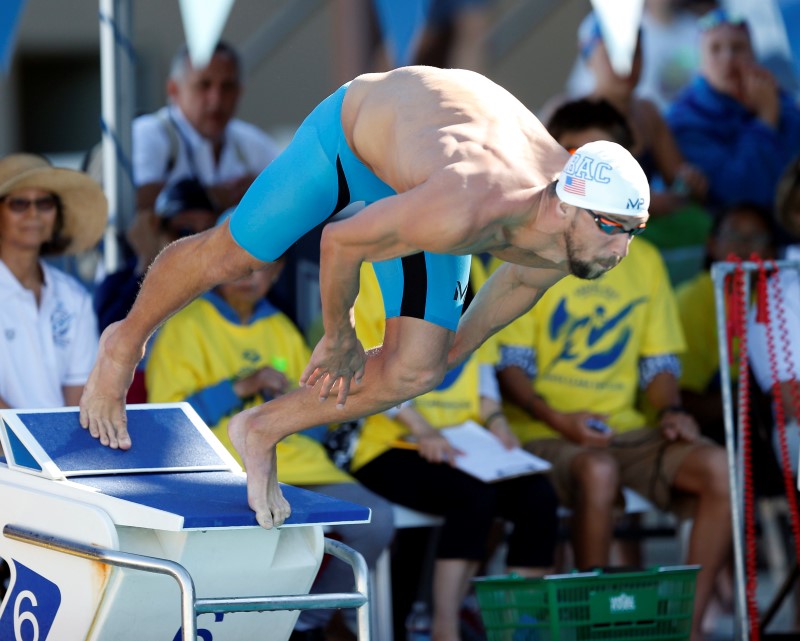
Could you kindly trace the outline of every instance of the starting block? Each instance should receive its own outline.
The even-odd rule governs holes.
[[[227,641],[268,638],[277,641],[288,639],[300,609],[326,607],[358,607],[360,641],[369,639],[366,565],[358,553],[323,537],[323,525],[368,522],[370,509],[290,486],[281,486],[293,512],[283,527],[267,530],[259,527],[247,503],[246,478],[240,467],[187,403],[127,406],[127,416],[133,447],[126,451],[104,448],[79,424],[77,408],[53,410],[0,410],[0,441],[7,461],[0,463],[0,555],[11,567],[11,582],[0,609],[0,640],[104,641],[108,640]],[[356,578],[357,592],[327,595],[308,595],[325,551],[352,565]]]

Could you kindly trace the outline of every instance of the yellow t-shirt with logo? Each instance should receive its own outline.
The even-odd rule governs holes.
[[[590,411],[609,415],[608,423],[616,431],[624,431],[645,426],[645,417],[636,407],[639,379],[638,365],[641,358],[683,352],[685,344],[674,296],[663,261],[657,249],[639,237],[632,241],[628,255],[619,265],[596,280],[582,280],[569,275],[549,289],[532,310],[505,328],[497,337],[501,345],[535,349],[537,373],[532,385],[550,406],[561,412]],[[504,409],[514,430],[522,441],[560,436],[543,422],[534,420],[513,404],[506,403]]]
[[[480,421],[479,370],[481,363],[495,364],[498,359],[498,350],[495,341],[488,341],[475,354],[459,367],[450,371],[438,388],[413,400],[413,406],[435,429],[459,424],[467,420]],[[356,332],[366,349],[383,341],[384,316],[383,305],[379,287],[371,265],[365,264],[362,268],[359,296],[355,308]],[[360,434],[358,445],[351,466],[353,470],[358,469],[390,448],[393,441],[401,440],[409,434],[407,428],[401,423],[383,414],[378,414],[366,418]],[[477,278],[482,282],[483,270],[478,270]],[[471,284],[475,288],[475,277],[471,275]]]
[[[222,298],[211,292],[195,300],[168,320],[157,334],[146,366],[146,380],[149,402],[168,402],[213,403],[217,399],[231,399],[233,381],[268,365],[282,370],[290,382],[297,383],[309,359],[309,351],[302,336],[289,318],[265,301],[259,303],[251,321],[243,325]],[[291,434],[278,444],[278,477],[280,482],[298,485],[350,482],[352,478],[334,465],[319,442],[303,434]],[[239,404],[209,427],[232,454],[242,463],[228,436],[227,424],[233,414],[264,402],[262,396],[258,395]],[[211,387],[218,393],[201,395]]]

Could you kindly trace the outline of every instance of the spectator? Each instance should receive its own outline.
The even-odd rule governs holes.
[[[125,317],[135,301],[141,280],[150,264],[164,247],[175,240],[213,227],[217,217],[206,190],[194,178],[186,178],[172,184],[159,194],[154,211],[142,210],[126,234],[135,254],[122,269],[107,276],[98,286],[94,295],[94,307],[101,331],[111,324]],[[144,373],[146,364],[146,357],[139,364],[134,375],[134,380],[127,394],[127,403],[144,403],[147,398]]]
[[[755,309],[751,309],[748,320],[749,356],[751,367],[761,390],[773,397],[774,401],[782,403],[789,421],[787,434],[793,474],[797,474],[798,462],[797,453],[800,448],[800,436],[793,398],[800,398],[800,317],[800,267],[785,269],[769,279],[769,314],[773,344],[768,339],[768,326],[759,320]],[[795,238],[800,237],[800,158],[795,158],[786,168],[781,177],[776,193],[776,212],[778,223]],[[794,244],[787,247],[785,258],[796,262],[800,260],[800,245]],[[777,381],[774,381],[769,358],[772,352],[775,356]],[[778,433],[776,429],[773,433],[775,452],[780,452],[777,441]],[[779,310],[784,322],[780,321]]]
[[[709,182],[708,205],[716,209],[747,201],[772,210],[776,185],[783,170],[800,147],[800,111],[788,94],[781,90],[773,76],[755,61],[748,25],[745,20],[720,9],[705,14],[700,23],[701,31],[700,45],[701,61],[700,74],[677,98],[668,113],[668,123],[684,156],[706,173]]]
[[[433,579],[433,639],[437,641],[455,641],[461,638],[459,630],[459,611],[471,578],[487,555],[488,538],[495,518],[507,519],[514,527],[509,542],[507,561],[510,570],[525,576],[541,576],[552,568],[557,526],[555,493],[544,475],[523,476],[493,483],[484,483],[453,467],[452,463],[458,453],[440,433],[439,429],[472,420],[483,424],[509,447],[518,445],[500,408],[489,343],[462,366],[451,372],[437,389],[404,404],[396,410],[366,418],[352,463],[355,476],[370,489],[398,504],[444,517],[436,554]],[[360,292],[356,307],[356,328],[365,345],[374,345],[384,334],[378,325],[383,318],[381,298],[372,266],[363,265]],[[407,437],[415,438],[417,450],[392,446]]]
[[[585,98],[565,103],[554,112],[547,124],[548,131],[562,146],[572,153],[583,144],[600,140],[609,140],[629,149],[633,143],[633,133],[626,118],[605,99],[593,99]]]
[[[0,352],[0,408],[47,408],[77,405],[96,356],[98,336],[90,295],[75,279],[50,265],[42,258],[83,252],[95,246],[103,234],[107,220],[107,203],[100,186],[84,173],[52,166],[44,157],[19,153],[0,158],[0,287],[5,298],[2,314],[5,337]]]
[[[627,76],[619,75],[612,67],[598,19],[592,11],[581,23],[578,34],[578,43],[580,54],[585,61],[594,79],[594,90],[586,97],[595,100],[604,99],[616,108],[626,119],[633,133],[633,141],[629,149],[642,167],[651,185],[650,215],[654,218],[672,213],[688,203],[687,196],[700,202],[705,199],[706,179],[695,167],[685,162],[665,121],[654,103],[635,94],[642,66],[641,41],[637,46],[631,71]],[[544,110],[551,118],[554,111],[565,100],[558,98],[550,101]]]
[[[237,50],[223,42],[219,42],[207,67],[198,70],[192,66],[187,47],[183,46],[174,57],[166,87],[169,105],[154,113],[141,116],[133,122],[133,156],[134,180],[137,190],[137,209],[152,208],[158,194],[165,186],[182,178],[195,178],[208,190],[218,214],[237,204],[254,179],[278,154],[278,147],[263,131],[234,117],[242,92],[241,63]]]
[[[641,26],[643,59],[641,78],[636,90],[638,95],[655,103],[661,112],[665,112],[677,95],[693,78],[699,65],[698,41],[699,37],[698,16],[694,10],[696,5],[710,8],[717,3],[702,0],[687,2],[683,0],[645,0]]]
[[[727,461],[725,450],[700,436],[695,420],[682,408],[678,385],[678,353],[685,348],[674,299],[661,257],[650,244],[638,238],[630,247],[627,264],[587,284],[568,277],[550,289],[531,311],[499,334],[502,353],[498,376],[511,426],[526,448],[553,463],[553,477],[560,500],[573,510],[572,539],[576,562],[580,569],[608,565],[614,512],[624,484],[662,508],[695,518],[686,561],[703,565],[698,575],[692,640],[702,639],[701,622],[713,590],[715,579],[729,557],[731,533]],[[636,406],[640,390],[656,415],[651,420]]]
[[[765,259],[774,257],[775,241],[772,223],[768,212],[756,205],[741,204],[729,208],[716,219],[708,243],[705,269],[693,279],[681,284],[675,291],[687,348],[681,355],[681,390],[685,407],[699,422],[705,435],[721,444],[725,444],[716,308],[713,282],[710,271],[711,263],[718,261],[725,261],[734,256],[748,261],[754,253]],[[738,377],[738,367],[731,367],[731,376],[735,383]]]
[[[188,401],[235,457],[241,460],[230,442],[227,430],[228,419],[235,413],[286,392],[299,379],[310,353],[297,328],[264,298],[283,268],[280,260],[237,281],[221,285],[191,303],[165,323],[155,339],[146,372],[149,402]],[[361,553],[371,568],[393,536],[393,519],[390,505],[333,465],[322,446],[311,432],[289,435],[276,447],[280,466],[279,480],[369,507],[373,511],[370,525],[343,525],[335,527],[333,534]],[[340,561],[333,559],[322,570],[312,589],[314,593],[351,592],[352,572]],[[333,614],[333,610],[310,610],[302,613],[291,641],[313,641],[324,638],[323,630]]]

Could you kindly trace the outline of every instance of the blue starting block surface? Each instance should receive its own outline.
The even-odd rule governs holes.
[[[226,470],[241,471],[238,464],[187,403],[129,406],[127,412],[128,428],[133,444],[130,450],[111,449],[102,445],[80,426],[78,408],[44,411],[6,410],[0,411],[2,422],[0,437],[10,468],[57,479],[79,476],[107,474],[135,474],[147,472],[165,472]]]
[[[50,410],[0,410],[0,434],[8,469],[44,478],[41,482],[50,485],[50,481],[69,481],[51,486],[53,492],[63,492],[77,499],[84,491],[96,503],[113,512],[120,520],[130,524],[139,518],[130,508],[135,505],[167,513],[179,529],[203,529],[258,526],[247,500],[246,478],[237,462],[187,403],[170,404],[132,405],[127,408],[128,428],[133,444],[130,450],[116,450],[103,446],[80,426],[78,409]],[[292,486],[282,485],[284,495],[292,507],[292,514],[284,526],[369,522],[370,512],[368,508]]]
[[[190,473],[148,474],[86,477],[75,480],[78,484],[89,487],[104,494],[178,515],[183,516],[183,529],[201,529],[257,526],[254,512],[248,507],[245,475],[228,472]],[[370,510],[365,507],[292,486],[281,485],[284,495],[291,505],[292,514],[283,526],[356,522],[367,522],[370,518]]]

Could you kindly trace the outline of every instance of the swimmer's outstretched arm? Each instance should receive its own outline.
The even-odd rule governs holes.
[[[563,271],[558,270],[528,267],[504,262],[491,276],[479,290],[460,321],[453,344],[448,354],[448,367],[452,368],[462,362],[491,336],[531,309],[544,294],[549,287],[566,275]]]
[[[134,305],[125,319],[108,327],[101,335],[97,360],[86,384],[80,402],[80,424],[104,445],[114,448],[127,449],[131,447],[125,415],[125,397],[132,380],[135,367],[143,356],[146,342],[159,325],[197,296],[217,284],[238,278],[264,265],[235,243],[226,223],[205,232],[172,243],[161,252],[148,271]]]

